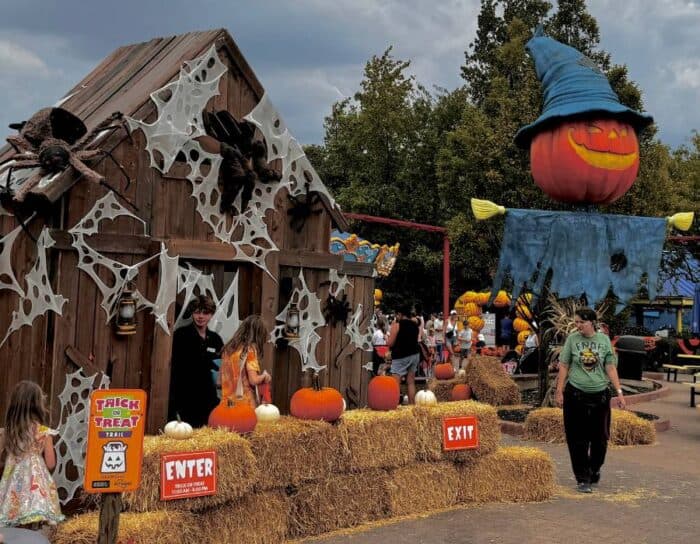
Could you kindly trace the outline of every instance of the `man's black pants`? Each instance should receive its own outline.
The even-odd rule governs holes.
[[[577,482],[591,483],[592,477],[595,482],[605,459],[610,431],[610,420],[611,416],[610,401],[610,394],[608,389],[595,393],[586,393],[567,383],[564,393],[564,403],[563,407],[565,432],[573,470]]]

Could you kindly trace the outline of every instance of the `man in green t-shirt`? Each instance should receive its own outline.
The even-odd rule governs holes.
[[[608,385],[611,381],[616,390],[618,405],[624,409],[625,403],[617,372],[617,360],[609,338],[596,330],[596,312],[589,308],[576,310],[574,322],[578,330],[569,335],[561,352],[556,394],[556,403],[563,407],[565,432],[573,470],[579,492],[592,493],[591,485],[599,482],[601,468],[605,459],[610,426],[610,396]]]

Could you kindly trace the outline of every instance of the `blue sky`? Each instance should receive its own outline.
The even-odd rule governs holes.
[[[366,60],[393,44],[395,57],[412,61],[409,70],[423,85],[453,89],[462,83],[459,72],[467,45],[475,37],[479,0],[310,0],[245,2],[234,0],[123,0],[119,2],[64,0],[4,0],[0,31],[0,95],[4,97],[0,120],[0,137],[11,134],[8,123],[28,118],[36,110],[57,101],[112,50],[126,44],[189,31],[223,27],[229,31],[258,76],[292,132],[303,143],[321,143],[323,136],[323,120],[334,102],[357,91]],[[700,129],[700,5],[694,0],[588,0],[588,11],[597,19],[601,32],[601,47],[611,53],[613,62],[628,65],[630,76],[642,89],[647,111],[653,115],[659,127],[659,139],[673,147],[688,142],[693,129]]]

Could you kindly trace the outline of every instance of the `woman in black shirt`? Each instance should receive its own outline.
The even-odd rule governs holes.
[[[388,344],[391,350],[392,360],[390,372],[399,385],[402,377],[406,375],[409,403],[413,405],[415,396],[415,372],[420,361],[419,334],[419,324],[410,318],[410,308],[402,307],[397,312],[397,318],[391,326]]]

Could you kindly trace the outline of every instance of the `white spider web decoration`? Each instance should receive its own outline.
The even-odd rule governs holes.
[[[345,274],[341,275],[336,269],[329,269],[329,293],[337,299],[341,291],[346,292],[346,287],[353,287],[352,283]]]
[[[20,295],[23,298],[25,294],[13,272],[12,265],[12,249],[16,238],[23,228],[20,225],[0,239],[0,289],[8,289],[14,291]],[[4,278],[8,278],[6,281]]]
[[[86,376],[80,368],[76,372],[66,375],[66,382],[63,390],[59,397],[61,404],[61,422],[56,432],[59,437],[55,445],[56,457],[56,467],[53,476],[58,489],[65,493],[59,493],[60,504],[65,504],[73,498],[77,489],[81,487],[83,482],[88,427],[89,405],[90,394],[95,389],[103,389],[108,388],[110,381],[107,375],[101,374],[96,382],[98,374]]]
[[[287,305],[280,314],[276,316],[276,320],[282,323],[274,328],[270,336],[270,341],[274,343],[278,340],[284,338],[288,340],[288,345],[297,351],[300,355],[303,372],[309,369],[318,372],[326,367],[318,364],[316,357],[316,349],[321,337],[316,333],[316,329],[325,325],[325,320],[321,311],[321,302],[314,292],[310,291],[307,287],[302,268],[299,273],[299,281],[301,286],[294,289]],[[299,338],[287,338],[284,334],[286,320],[288,312],[292,304],[296,304],[299,311]]]
[[[196,202],[196,209],[203,221],[209,225],[218,239],[233,246],[238,260],[250,262],[264,270],[272,276],[266,265],[267,254],[279,250],[270,237],[264,218],[266,209],[274,209],[274,197],[283,185],[281,183],[269,184],[257,183],[248,209],[232,218],[227,214],[221,214],[219,210],[220,198],[220,191],[218,187],[218,175],[222,158],[218,155],[212,154],[203,150],[198,142],[192,140],[182,146],[190,169],[186,177],[192,185],[192,196]],[[232,240],[236,234],[239,240]],[[240,197],[237,201],[240,208]]]
[[[235,273],[234,277],[224,294],[219,298],[213,287],[213,275],[203,273],[186,262],[186,267],[179,267],[178,274],[178,293],[185,291],[184,301],[175,325],[175,330],[191,323],[192,319],[184,317],[187,306],[193,297],[195,288],[197,288],[200,294],[206,294],[214,300],[217,308],[209,324],[209,329],[220,335],[224,343],[228,342],[240,325],[238,302],[239,272]]]
[[[138,302],[137,311],[146,308],[150,309],[158,324],[168,335],[170,332],[167,325],[167,310],[175,298],[175,289],[177,278],[177,258],[168,257],[166,246],[162,242],[160,252],[133,265],[127,265],[106,257],[89,246],[84,237],[98,233],[100,221],[113,220],[121,216],[128,216],[142,223],[144,227],[144,236],[146,236],[146,223],[141,219],[127,210],[116,200],[114,193],[110,191],[95,203],[92,209],[69,231],[73,239],[72,245],[78,252],[78,267],[90,276],[103,297],[101,305],[107,316],[106,324],[114,317],[117,311],[119,298],[126,287],[137,276],[140,267],[158,257],[161,265],[160,283],[155,303],[151,302],[137,290],[133,293]],[[99,267],[109,269],[115,282],[111,286],[102,281],[98,272]]]
[[[310,163],[301,146],[291,135],[284,122],[269,98],[266,92],[258,104],[243,118],[254,124],[262,133],[267,145],[268,153],[268,162],[278,158],[282,160],[282,183],[289,187],[291,196],[297,196],[306,192],[305,183],[309,183],[309,191],[314,191],[324,195],[331,207],[338,208],[337,204]]]
[[[372,337],[373,333],[368,323],[363,333],[361,330],[361,325],[367,319],[364,319],[363,306],[362,304],[358,304],[352,316],[350,323],[345,330],[345,334],[349,336],[352,344],[358,349],[365,351],[372,351],[373,347],[372,342]]]
[[[370,343],[372,343],[373,336],[376,331],[377,327],[377,316],[374,312],[369,323],[369,334],[368,332]],[[362,367],[371,372],[374,370],[372,360],[371,360]]]
[[[194,138],[205,135],[205,131],[201,114],[209,100],[213,97],[219,95],[219,80],[227,71],[226,65],[221,62],[213,44],[206,54],[184,64],[180,71],[179,78],[154,92],[150,96],[157,108],[158,115],[156,121],[151,125],[127,116],[127,120],[131,131],[141,127],[147,139],[146,149],[150,156],[152,166],[164,174],[169,171],[176,157],[186,143]]]
[[[62,307],[68,299],[54,293],[49,280],[47,265],[47,249],[53,246],[55,242],[50,236],[48,228],[44,227],[37,241],[37,258],[31,271],[25,276],[26,290],[25,296],[19,299],[18,308],[13,311],[10,325],[7,332],[0,345],[1,347],[10,335],[15,331],[26,325],[31,325],[35,318],[44,314],[49,311],[53,311],[62,316]]]

